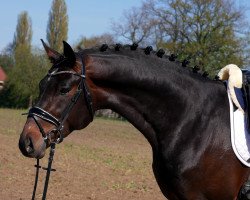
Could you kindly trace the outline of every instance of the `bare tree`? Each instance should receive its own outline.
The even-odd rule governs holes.
[[[115,36],[125,38],[126,43],[127,42],[136,43],[144,43],[148,39],[151,34],[152,26],[153,28],[154,21],[149,19],[148,17],[148,13],[146,12],[141,8],[135,8],[135,7],[130,10],[124,11],[122,18],[118,21],[112,23],[112,30]]]
[[[130,10],[125,13],[120,23],[115,23],[112,28],[116,34],[133,42],[143,42],[147,41],[157,47],[161,47],[172,53],[177,54],[179,59],[190,58],[193,65],[198,65],[207,70],[212,72],[228,63],[234,63],[242,66],[244,60],[242,56],[243,49],[241,37],[239,37],[242,30],[244,19],[244,10],[238,9],[235,5],[233,0],[146,0],[140,8]]]

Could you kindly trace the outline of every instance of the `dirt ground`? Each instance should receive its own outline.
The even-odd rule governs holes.
[[[51,174],[47,198],[49,200],[61,199],[64,200],[130,200],[136,199],[149,200],[165,200],[154,178],[151,165],[152,161],[152,154],[150,146],[146,140],[133,126],[126,122],[109,120],[97,118],[89,127],[84,130],[74,132],[68,137],[61,144],[57,145],[53,165],[56,171]],[[20,114],[24,111],[16,110],[0,109],[0,200],[6,200],[13,199],[22,200],[31,199],[35,175],[35,160],[22,156],[18,148],[18,142],[19,136],[24,124],[26,117]],[[38,184],[37,199],[41,199],[45,175],[45,171],[42,170],[39,183]],[[47,166],[48,150],[46,156],[41,162],[42,166]]]

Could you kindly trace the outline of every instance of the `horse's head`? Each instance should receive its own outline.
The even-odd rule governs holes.
[[[64,42],[64,51],[63,55],[54,50],[49,47],[42,41],[47,54],[53,65],[46,76],[41,81],[39,85],[40,95],[37,104],[29,110],[28,117],[19,140],[19,147],[24,156],[38,158],[42,158],[45,153],[45,149],[50,146],[52,142],[58,143],[71,132],[77,129],[81,129],[87,126],[93,120],[93,112],[91,96],[86,83],[85,70],[85,60],[81,55],[75,54],[70,45]]]

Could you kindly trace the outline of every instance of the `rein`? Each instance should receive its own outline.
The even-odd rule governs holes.
[[[75,72],[69,71],[58,71],[56,70],[52,72],[48,72],[47,76],[49,76],[48,81],[52,77],[61,74],[69,74],[81,77],[81,79],[76,92],[62,113],[60,119],[58,119],[50,113],[41,108],[37,106],[32,107],[26,115],[28,115],[27,118],[33,118],[38,127],[46,145],[50,144],[50,152],[48,160],[48,167],[43,169],[47,170],[43,193],[42,200],[45,200],[47,192],[49,182],[50,172],[56,170],[52,168],[53,157],[55,152],[55,146],[63,141],[64,137],[62,132],[64,123],[68,117],[73,107],[76,103],[82,93],[83,93],[89,113],[91,117],[91,121],[93,120],[94,114],[92,103],[92,99],[90,93],[86,84],[85,67],[82,56],[81,57],[81,65],[82,63],[81,75]],[[39,175],[39,170],[41,167],[39,164],[39,159],[37,159],[37,164],[35,165],[36,169],[36,174],[33,192],[32,196],[32,200],[35,200],[36,191]],[[46,133],[41,125],[36,118],[39,118],[54,125],[56,127],[47,133]],[[54,134],[54,140],[51,139]]]
[[[44,188],[42,198],[42,200],[45,200],[46,198],[47,191],[49,182],[50,174],[51,171],[57,171],[54,169],[52,169],[52,164],[53,158],[55,151],[55,147],[56,143],[52,143],[51,145],[49,158],[48,161],[48,167],[46,168],[41,168],[47,171],[46,175],[46,179],[44,184]],[[37,186],[39,175],[39,170],[41,167],[39,164],[39,159],[37,159],[37,164],[35,165],[36,169],[36,173],[34,186],[32,196],[32,200],[35,200],[35,198]]]

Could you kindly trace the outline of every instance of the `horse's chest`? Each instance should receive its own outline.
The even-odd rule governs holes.
[[[178,170],[178,166],[171,162],[167,162],[162,159],[157,158],[159,159],[155,160],[155,158],[153,164],[153,169],[155,177],[160,188],[163,194],[169,199],[178,199],[175,195],[176,186],[179,185],[180,179],[180,175]]]

